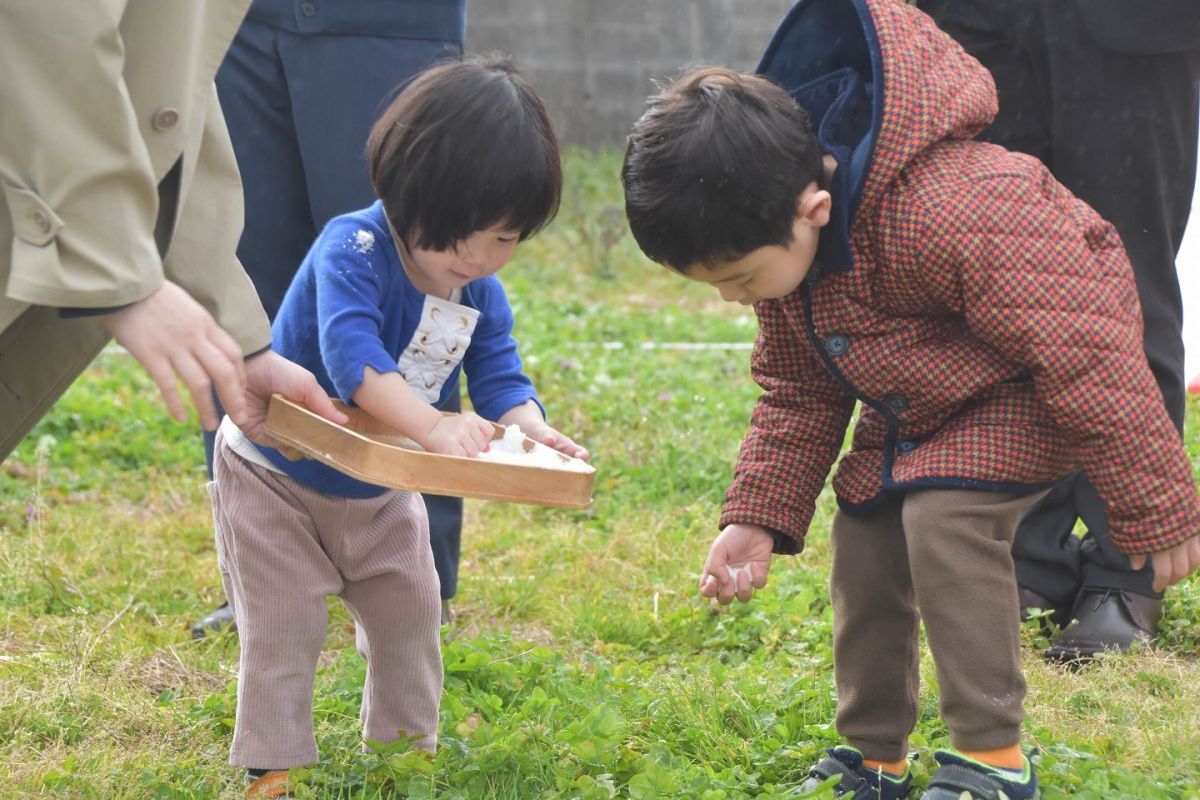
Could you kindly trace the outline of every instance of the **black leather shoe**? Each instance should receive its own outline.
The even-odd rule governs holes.
[[[219,632],[223,631],[236,632],[236,623],[230,603],[225,602],[195,623],[191,629],[192,638],[196,640],[204,638],[209,631]]]
[[[1084,662],[1104,651],[1128,652],[1135,641],[1148,645],[1153,643],[1162,609],[1161,600],[1116,589],[1088,589],[1080,592],[1076,600],[1072,623],[1058,635],[1044,654],[1047,659],[1065,662]]]
[[[1057,605],[1041,594],[1022,586],[1018,586],[1020,609],[1020,618],[1022,622],[1029,621],[1034,610],[1053,612],[1047,617],[1041,617],[1043,623],[1047,622],[1061,628],[1067,624],[1071,618],[1067,608]]]

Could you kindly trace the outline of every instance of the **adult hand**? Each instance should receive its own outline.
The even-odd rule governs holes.
[[[495,432],[494,425],[473,412],[464,412],[459,414],[447,415],[441,417],[430,431],[422,445],[427,451],[445,455],[474,457],[480,452],[486,450]]]
[[[339,424],[345,424],[349,418],[337,409],[310,371],[270,350],[266,350],[245,360],[246,380],[244,407],[239,418],[229,411],[229,416],[248,438],[270,446],[277,446],[265,432],[264,428],[271,396],[276,393],[305,406],[316,414]]]
[[[214,387],[227,411],[234,419],[245,414],[245,373],[241,349],[233,338],[219,326],[207,310],[176,284],[166,281],[160,288],[145,298],[119,311],[101,317],[102,322],[111,335],[141,363],[157,385],[170,413],[179,421],[186,421],[187,412],[177,386],[177,377],[185,384],[199,413],[201,422],[206,429],[214,430],[219,422],[212,396]]]
[[[1200,536],[1194,536],[1165,550],[1148,554],[1154,574],[1154,590],[1159,593],[1168,586],[1179,582],[1200,567]],[[1131,564],[1135,570],[1143,569],[1147,558],[1147,554],[1135,554],[1130,556]]]
[[[705,562],[700,584],[700,593],[706,597],[715,597],[723,605],[729,604],[735,596],[742,602],[748,602],[752,597],[755,588],[761,589],[766,586],[773,545],[773,537],[764,529],[756,525],[734,524],[726,527],[714,541]]]

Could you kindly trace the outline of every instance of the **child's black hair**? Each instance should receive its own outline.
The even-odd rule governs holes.
[[[367,146],[369,176],[391,222],[404,244],[442,252],[477,231],[502,223],[525,239],[544,227],[556,215],[561,195],[562,177],[558,144],[549,116],[539,96],[505,55],[491,54],[436,65],[406,84],[372,128]]]
[[[713,265],[737,259],[762,246],[790,244],[798,197],[812,181],[825,185],[821,148],[806,113],[783,88],[766,79],[721,68],[707,67],[690,70],[649,101],[649,107],[629,135],[622,173],[628,223],[636,241],[648,258],[685,273],[695,264]]]

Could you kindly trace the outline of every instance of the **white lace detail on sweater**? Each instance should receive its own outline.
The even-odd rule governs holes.
[[[469,344],[480,313],[469,307],[431,296],[426,296],[421,318],[413,337],[398,361],[399,370],[411,388],[428,403],[435,403],[438,399],[443,385],[455,367],[460,363]]]

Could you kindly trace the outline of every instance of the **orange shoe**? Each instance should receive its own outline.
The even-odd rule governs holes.
[[[247,787],[246,796],[247,800],[254,800],[260,798],[290,798],[288,776],[288,770],[270,771],[254,780]]]

